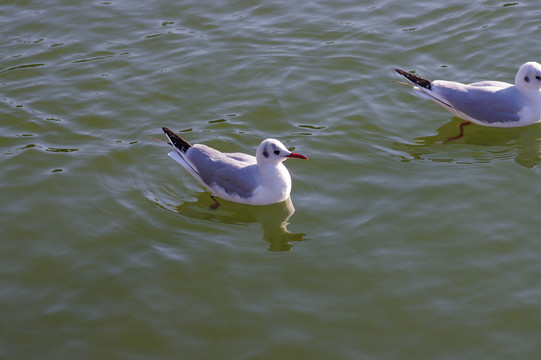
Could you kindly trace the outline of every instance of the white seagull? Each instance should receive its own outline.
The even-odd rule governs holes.
[[[467,84],[451,81],[438,80],[430,81],[396,68],[395,71],[407,78],[413,84],[413,88],[416,93],[426,97],[444,108],[454,115],[467,121],[460,124],[460,135],[449,139],[452,140],[463,136],[463,126],[471,123],[491,127],[519,127],[541,122],[541,64],[534,62],[527,62],[520,67],[515,77],[515,84],[496,81],[484,81]]]
[[[217,150],[201,144],[191,145],[166,127],[162,128],[174,150],[167,154],[181,165],[204,186],[210,191],[215,204],[211,205],[214,210],[219,204],[214,196],[233,202],[255,205],[266,205],[284,201],[289,197],[291,190],[291,177],[287,169],[282,162],[288,158],[308,159],[303,155],[291,152],[279,141],[275,139],[269,139],[263,140],[257,149],[255,157],[244,153],[223,153]]]

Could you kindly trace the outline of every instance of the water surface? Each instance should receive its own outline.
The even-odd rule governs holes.
[[[490,79],[512,82],[521,63],[538,60],[541,10],[532,2],[478,2],[321,1],[304,2],[196,1],[105,1],[80,4],[47,0],[3,4],[0,75],[0,157],[2,198],[0,256],[0,357],[8,359],[178,359],[480,359],[533,358],[537,355],[541,297],[539,223],[541,126],[499,130],[470,125],[461,140],[446,142],[461,121],[397,83],[396,66],[431,79],[451,79],[468,82]],[[253,153],[262,139],[273,136],[311,159],[286,163],[293,177],[292,201],[263,208],[224,202],[217,211],[209,211],[210,195],[165,154],[170,150],[150,137],[163,138],[161,126],[168,126],[193,143],[204,143],[224,151]]]

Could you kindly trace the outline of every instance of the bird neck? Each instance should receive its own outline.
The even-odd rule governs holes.
[[[522,95],[530,101],[534,102],[535,103],[539,103],[539,101],[541,97],[541,89],[529,89],[525,88],[527,89],[521,89],[521,91]]]
[[[278,175],[282,172],[285,167],[282,163],[283,162],[272,163],[267,162],[263,163],[258,163],[258,167],[261,174],[265,176],[270,177]]]
[[[261,177],[262,182],[269,186],[273,186],[281,187],[286,186],[291,183],[291,178],[289,173],[287,169],[281,161],[277,163],[267,163],[259,165],[259,170]]]

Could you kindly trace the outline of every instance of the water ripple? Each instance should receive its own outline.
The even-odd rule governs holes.
[[[364,3],[353,1],[270,2],[222,1],[131,1],[77,2],[44,0],[3,3],[1,76],[0,181],[2,191],[0,270],[4,275],[0,289],[1,342],[0,357],[17,359],[90,358],[209,358],[300,358],[395,358],[480,358],[480,349],[494,349],[492,359],[533,358],[539,355],[535,340],[539,298],[538,219],[541,134],[538,124],[518,129],[490,129],[472,125],[459,141],[445,142],[456,133],[457,119],[394,83],[394,67],[403,67],[431,79],[513,81],[515,70],[525,61],[538,59],[539,5],[525,2],[402,2],[392,0]],[[163,138],[163,125],[182,132],[189,142],[207,144],[224,151],[252,153],[263,138],[274,137],[311,158],[308,162],[286,163],[293,179],[294,212],[281,205],[259,208],[226,202],[217,212],[208,210],[208,195],[185,171],[167,157],[169,147],[150,138]]]

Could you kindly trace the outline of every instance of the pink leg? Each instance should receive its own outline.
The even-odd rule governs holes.
[[[220,205],[220,204],[213,195],[210,195],[210,197],[214,200],[214,204],[211,204],[209,207],[210,210],[216,210]]]
[[[465,121],[456,126],[460,128],[460,132],[458,136],[450,137],[446,140],[448,141],[446,142],[458,139],[462,137],[463,137],[464,131],[463,127],[472,123],[469,121]]]

